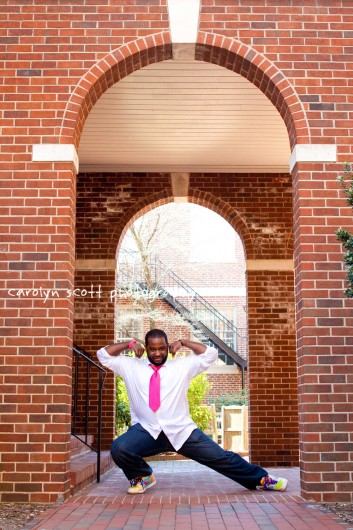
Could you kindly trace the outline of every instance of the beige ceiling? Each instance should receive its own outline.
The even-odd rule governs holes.
[[[241,76],[219,66],[201,62],[181,62],[169,60],[151,65],[132,74],[113,86],[100,99],[86,120],[79,149],[80,171],[206,171],[210,172],[269,171],[288,172],[290,152],[288,136],[284,123],[276,110],[262,92]]]

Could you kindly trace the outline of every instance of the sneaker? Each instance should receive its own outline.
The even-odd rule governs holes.
[[[127,493],[132,494],[140,494],[144,493],[144,491],[153,486],[156,484],[156,481],[152,473],[151,475],[144,477],[138,477],[134,479],[130,480],[131,487],[127,490]]]
[[[288,480],[284,478],[278,478],[273,476],[267,475],[261,479],[260,485],[257,486],[257,489],[265,490],[278,491],[285,491],[287,487],[288,483]]]

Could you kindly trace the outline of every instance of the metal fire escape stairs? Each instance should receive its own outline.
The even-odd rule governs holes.
[[[181,315],[183,319],[189,323],[195,331],[195,335],[203,342],[216,348],[234,361],[240,368],[242,372],[242,387],[244,388],[245,381],[244,372],[247,367],[247,334],[245,329],[238,328],[174,272],[162,263],[160,259],[156,258],[148,264],[149,273],[153,283],[153,290],[157,291],[160,298]],[[138,284],[140,289],[146,289],[146,282],[141,274]]]

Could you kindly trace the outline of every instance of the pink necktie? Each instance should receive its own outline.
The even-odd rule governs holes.
[[[150,364],[149,366],[153,369],[153,373],[150,379],[149,390],[149,406],[155,413],[160,406],[160,377],[159,370],[162,366],[157,366]]]

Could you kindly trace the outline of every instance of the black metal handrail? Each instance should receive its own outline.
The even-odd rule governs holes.
[[[72,427],[71,434],[78,439],[93,451],[97,453],[97,482],[100,483],[101,445],[101,434],[102,412],[102,391],[106,375],[106,371],[94,361],[91,358],[88,353],[74,344],[73,347],[73,352],[75,356],[75,373],[73,394],[74,398],[72,420]],[[97,430],[97,448],[88,443],[89,410],[90,395],[91,367],[98,369],[99,378],[98,383],[98,407]],[[80,435],[76,433],[78,398],[79,368],[79,358],[82,358],[86,363],[86,389],[84,415],[84,440]]]

